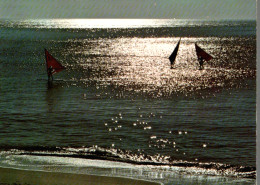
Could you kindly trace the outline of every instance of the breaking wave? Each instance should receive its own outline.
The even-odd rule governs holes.
[[[139,166],[144,166],[152,168],[167,168],[168,172],[172,171],[183,174],[200,175],[225,176],[224,177],[250,178],[255,179],[256,177],[256,168],[248,166],[239,166],[228,164],[224,164],[212,162],[202,163],[204,162],[192,162],[180,160],[174,160],[171,156],[153,155],[148,155],[141,153],[137,154],[130,151],[112,148],[103,148],[96,146],[91,147],[83,147],[79,148],[63,147],[31,147],[16,149],[6,149],[0,153],[1,159],[1,166],[6,165],[10,159],[10,156],[28,156],[49,157],[72,158],[86,160],[98,160],[125,163],[132,165]],[[28,166],[28,161],[24,160],[19,165],[23,165]],[[33,162],[32,166],[35,166],[35,162]],[[17,167],[17,163],[15,163],[16,167]]]

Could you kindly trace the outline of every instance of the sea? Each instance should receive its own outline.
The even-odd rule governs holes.
[[[167,185],[188,184],[256,184],[256,20],[222,20],[134,19],[0,19],[0,167],[30,170],[133,178],[156,182]],[[44,48],[67,69],[53,75],[54,81],[48,84]],[[195,43],[214,58],[204,63],[204,69],[200,71],[195,49]],[[172,70],[168,59],[180,39],[180,44],[175,63]]]

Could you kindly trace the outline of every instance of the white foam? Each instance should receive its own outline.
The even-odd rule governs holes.
[[[219,172],[215,169],[207,169],[195,167],[182,167],[163,165],[139,165],[122,162],[114,161],[91,159],[74,158],[70,157],[46,156],[22,155],[13,155],[12,153],[6,154],[0,154],[0,167],[6,167],[20,169],[32,170],[45,171],[57,172],[72,173],[83,174],[96,175],[116,177],[123,177],[139,179],[151,181],[155,181],[163,183],[168,182],[173,182],[180,178],[185,181],[205,181],[205,180],[211,184],[211,182],[223,182],[232,179],[217,173]]]

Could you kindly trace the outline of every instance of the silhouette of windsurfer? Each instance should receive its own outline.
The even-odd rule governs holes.
[[[48,80],[49,82],[53,81],[53,76],[52,75],[53,69],[51,65],[47,70],[48,76]]]
[[[200,56],[198,57],[199,63],[200,67],[199,65],[199,70],[202,70],[203,68],[203,64],[204,62],[202,57]]]

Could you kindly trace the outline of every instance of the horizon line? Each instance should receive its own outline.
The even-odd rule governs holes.
[[[191,20],[196,21],[200,20],[207,21],[238,21],[242,20],[253,21],[257,21],[257,19],[247,18],[242,18],[236,19],[232,18],[218,19],[200,18],[202,19],[194,18],[196,19],[184,18],[14,18],[0,17],[1,20]]]

